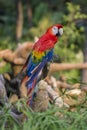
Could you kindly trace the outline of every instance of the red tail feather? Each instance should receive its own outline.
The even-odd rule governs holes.
[[[27,81],[29,78],[28,76],[25,76],[22,81],[22,83]]]

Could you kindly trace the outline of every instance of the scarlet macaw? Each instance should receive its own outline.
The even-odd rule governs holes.
[[[49,62],[52,58],[53,54],[53,50],[55,45],[58,40],[58,37],[62,35],[63,33],[63,26],[60,24],[56,24],[47,29],[46,33],[40,37],[38,41],[34,43],[36,44],[33,45],[33,48],[29,56],[28,57],[26,62],[22,69],[22,71],[26,71],[26,76],[25,76],[23,81],[26,81],[26,85],[28,90],[28,96],[29,98],[27,103],[29,104],[27,105],[31,105],[31,103],[32,99],[36,84],[38,82],[38,78],[42,69],[44,68],[48,61]]]

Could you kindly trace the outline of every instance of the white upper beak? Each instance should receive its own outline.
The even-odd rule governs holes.
[[[63,28],[60,28],[59,30],[59,34],[62,35],[63,33]]]

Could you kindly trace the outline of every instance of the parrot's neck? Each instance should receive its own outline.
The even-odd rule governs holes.
[[[57,42],[58,38],[58,37],[48,33],[49,34],[45,34],[48,36],[48,39],[54,41],[52,42]]]

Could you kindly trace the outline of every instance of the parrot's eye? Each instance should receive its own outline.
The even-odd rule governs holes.
[[[60,28],[59,30],[59,34],[62,35],[63,33],[63,28]]]
[[[55,25],[52,29],[52,32],[55,36],[58,32],[58,29]]]

